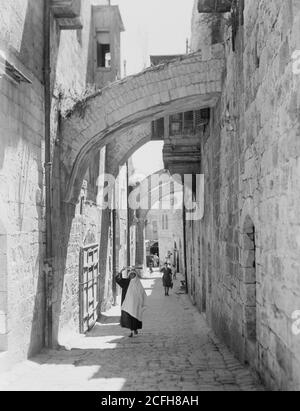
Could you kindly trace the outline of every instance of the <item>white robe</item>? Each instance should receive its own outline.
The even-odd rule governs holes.
[[[142,322],[143,316],[144,311],[146,307],[146,300],[147,296],[145,291],[140,280],[137,277],[131,280],[127,291],[125,299],[122,306],[122,310],[126,312],[139,321]]]

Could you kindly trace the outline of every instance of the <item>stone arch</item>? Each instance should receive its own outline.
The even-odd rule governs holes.
[[[170,180],[170,173],[165,170],[161,170],[149,176],[139,184],[136,190],[136,195],[133,191],[131,194],[138,196],[142,207],[136,210],[136,220],[138,244],[137,245],[137,258],[136,265],[143,265],[145,262],[144,235],[145,225],[148,213],[153,210],[153,206],[166,197],[172,195],[171,190],[168,191]],[[182,187],[177,180],[174,189],[174,194],[178,193],[182,193]],[[156,185],[152,185],[154,181]],[[164,191],[164,185],[166,188]]]
[[[8,341],[7,318],[8,301],[7,282],[7,247],[7,235],[6,228],[0,219],[0,280],[0,351],[7,351],[8,347]]]
[[[119,171],[119,167],[125,164],[130,157],[140,148],[144,145],[151,141],[151,127],[150,123],[147,123],[131,128],[124,132],[122,138],[115,136],[112,137],[111,141],[107,144],[106,149],[106,160],[110,165],[110,170],[114,177],[117,177]]]
[[[65,201],[71,203],[77,203],[82,181],[92,155],[95,151],[100,149],[111,141],[112,137],[120,139],[124,138],[124,132],[133,126],[137,126],[176,112],[216,106],[222,87],[222,77],[224,66],[224,50],[223,45],[214,45],[204,53],[197,53],[184,56],[179,59],[148,69],[141,73],[112,84],[83,100],[78,103],[64,121],[61,130],[61,158],[65,175]]]
[[[147,212],[157,203],[168,196],[182,194],[183,190],[183,185],[181,181],[181,176],[171,176],[169,171],[163,169],[156,172],[149,176],[138,185],[136,189],[136,193],[140,193],[140,202],[142,206],[141,209]],[[171,186],[172,182],[174,184],[173,189],[173,193]],[[131,193],[134,195],[134,192]]]

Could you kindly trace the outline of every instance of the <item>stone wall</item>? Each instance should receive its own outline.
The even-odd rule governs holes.
[[[1,212],[0,255],[1,262],[0,287],[0,350],[8,351],[10,361],[15,361],[36,353],[42,347],[44,338],[44,311],[43,278],[42,273],[44,249],[44,187],[43,168],[44,146],[44,110],[43,105],[44,89],[41,83],[43,76],[43,38],[42,34],[43,20],[43,0],[12,0],[1,2],[0,27],[0,48],[6,59],[29,78],[32,83],[15,83],[5,75],[0,80],[0,208]]]
[[[95,26],[99,19],[98,15],[92,13],[92,6],[109,5],[107,0],[87,0],[81,2],[81,12],[82,30],[58,31],[54,20],[52,30],[52,59],[56,64],[52,79],[53,89],[53,142],[56,141],[54,155],[57,162],[54,172],[55,183],[53,224],[55,229],[54,237],[55,253],[55,279],[53,293],[53,313],[54,329],[53,340],[54,344],[63,344],[73,334],[79,332],[79,287],[80,251],[82,247],[94,243],[98,243],[100,247],[100,255],[99,314],[102,309],[109,308],[113,300],[112,289],[113,256],[112,251],[112,219],[111,210],[102,210],[96,206],[99,200],[97,183],[99,175],[106,173],[114,173],[115,164],[110,161],[109,149],[95,150],[89,158],[89,167],[85,175],[82,190],[75,204],[66,204],[63,190],[65,178],[65,169],[61,162],[63,140],[60,131],[60,118],[57,111],[61,110],[62,114],[74,106],[80,99],[94,91],[105,83],[115,79],[115,74],[101,79],[95,75],[96,66],[95,59]],[[113,56],[119,60],[119,44],[115,41],[117,50],[112,50]],[[113,32],[119,28],[111,25],[111,21],[106,21],[106,28],[110,27]]]
[[[218,106],[212,113],[210,133],[202,142],[202,171],[205,175],[205,218],[193,231],[193,243],[199,245],[192,265],[199,267],[200,272],[194,274],[196,286],[195,299],[200,309],[206,312],[208,321],[215,331],[236,353],[239,358],[251,364],[259,373],[268,386],[274,389],[300,389],[300,339],[292,333],[292,313],[299,309],[300,294],[299,279],[300,256],[299,249],[299,181],[300,142],[299,135],[300,79],[293,53],[300,48],[300,5],[295,1],[273,2],[262,0],[245,2],[244,25],[240,25],[235,42],[235,53],[232,48],[231,29],[229,24],[224,33],[226,52],[226,73],[224,79],[222,97]],[[195,43],[201,43],[197,28],[193,33]],[[188,227],[188,243],[191,250],[192,227]]]
[[[14,360],[22,359],[39,351],[43,345],[45,328],[43,262],[44,258],[45,232],[44,214],[45,210],[44,163],[44,128],[43,45],[44,4],[43,0],[10,0],[1,2],[0,29],[0,51],[12,64],[29,78],[33,84],[15,84],[6,77],[0,78],[0,207],[1,211],[0,234],[0,257],[1,261],[0,284],[0,351],[7,350]],[[83,0],[81,10],[82,30],[60,30],[55,17],[51,17],[51,82],[52,90],[51,137],[54,157],[53,178],[54,193],[53,200],[53,230],[55,259],[54,267],[53,309],[55,344],[58,340],[59,329],[72,332],[79,330],[78,284],[79,280],[79,252],[81,247],[91,241],[101,242],[101,226],[105,218],[95,205],[97,172],[105,166],[105,157],[97,155],[93,160],[93,168],[86,174],[78,205],[65,205],[61,196],[60,181],[64,179],[64,171],[60,164],[60,113],[73,106],[76,101],[91,90],[89,83],[94,66],[93,56],[94,44],[92,25],[92,5],[108,5],[108,0]],[[106,266],[102,269],[103,281],[107,290]],[[107,239],[102,238],[102,242],[107,243]]]
[[[145,238],[151,241],[158,241],[159,245],[159,249],[160,265],[164,264],[167,255],[169,251],[173,254],[172,261],[175,260],[175,242],[179,258],[179,271],[183,272],[183,265],[184,267],[182,247],[183,239],[182,210],[169,210],[165,209],[159,210],[154,208],[147,213],[147,226]],[[153,228],[153,223],[157,224],[157,231],[154,235]]]

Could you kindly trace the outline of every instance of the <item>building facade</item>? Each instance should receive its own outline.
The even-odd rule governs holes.
[[[0,359],[17,361],[38,352],[46,343],[51,346],[62,344],[74,333],[88,331],[101,311],[114,301],[115,288],[112,275],[127,253],[127,262],[144,263],[145,213],[136,213],[125,231],[126,212],[115,213],[113,205],[123,202],[125,172],[119,169],[136,149],[151,139],[165,140],[164,156],[165,166],[172,174],[204,174],[204,206],[198,220],[185,219],[182,246],[188,292],[215,332],[243,362],[249,363],[271,389],[300,389],[299,337],[295,331],[295,315],[299,310],[299,159],[300,155],[299,136],[300,79],[299,75],[300,9],[297,1],[271,2],[267,0],[197,0],[195,6],[192,27],[192,45],[194,53],[170,59],[160,55],[155,66],[119,82],[119,41],[123,26],[118,10],[103,0],[52,0],[50,14],[44,12],[50,3],[39,0],[2,0],[0,20],[0,131],[1,135],[0,158]],[[120,189],[107,198],[99,188],[103,172],[116,176],[121,175]],[[160,215],[160,229],[166,233],[172,225],[170,215]],[[165,255],[173,243],[174,229],[165,239]],[[126,249],[119,249],[116,240],[127,236]],[[190,189],[195,199],[198,188],[193,179]],[[51,156],[46,158],[49,136]],[[49,51],[51,72],[46,60]],[[98,208],[106,202],[111,208]],[[88,279],[91,270],[94,278]]]
[[[201,311],[205,312],[209,323],[240,359],[252,365],[271,389],[300,389],[300,373],[299,340],[293,332],[293,313],[298,310],[300,302],[298,225],[299,221],[299,112],[300,102],[299,73],[296,69],[296,53],[300,48],[300,10],[298,2],[286,1],[275,4],[269,1],[229,1],[224,10],[221,6],[226,2],[216,2],[222,13],[216,12],[208,1],[195,1],[192,47],[205,53],[208,45],[220,40],[220,34],[225,45],[225,55],[226,67],[221,99],[211,114],[210,129],[201,142],[201,171],[205,176],[205,214],[201,222],[187,223],[188,250],[190,263],[189,291]],[[215,27],[222,27],[222,31],[215,32]]]
[[[1,227],[0,320],[0,352],[5,352],[4,365],[34,355],[44,346],[47,339],[45,277],[46,234],[45,229],[46,222],[45,156],[45,45],[45,5],[43,0],[13,1],[1,2],[0,32],[0,136],[1,140],[0,191]],[[60,150],[59,126],[61,113],[66,112],[79,99],[87,93],[102,87],[120,78],[120,34],[124,29],[118,7],[105,0],[83,1],[53,1],[50,12],[51,114],[51,148],[53,155]],[[74,222],[68,235],[60,231],[58,225],[53,224],[53,234],[59,245],[53,263],[58,273],[64,271],[63,280],[57,275],[51,302],[54,308],[59,303],[60,333],[79,332],[83,321],[79,299],[79,290],[81,258],[84,248],[92,244],[100,246],[99,264],[101,279],[99,283],[99,306],[107,306],[112,300],[112,242],[101,242],[101,227],[107,225],[107,230],[112,230],[112,222],[97,206],[98,186],[97,182],[100,174],[107,171],[106,160],[108,154],[105,149],[94,154],[85,177],[75,211]],[[58,177],[54,168],[53,181]],[[56,209],[53,213],[53,219],[57,218]]]

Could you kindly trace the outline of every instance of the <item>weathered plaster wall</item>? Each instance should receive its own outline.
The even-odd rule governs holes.
[[[32,84],[15,84],[5,76],[0,79],[0,208],[1,212],[0,255],[1,262],[0,287],[0,350],[8,351],[10,359],[16,361],[37,352],[43,346],[44,318],[44,307],[42,267],[44,248],[44,192],[43,169],[44,136],[43,127],[43,87],[41,83],[43,62],[43,37],[35,33],[42,33],[43,15],[43,2],[39,0],[15,1],[1,1],[0,29],[0,48],[8,60],[20,70],[31,80]]]
[[[216,332],[240,357],[253,365],[270,388],[291,390],[300,388],[300,377],[299,338],[292,334],[292,313],[299,309],[300,295],[299,278],[300,266],[299,239],[300,126],[299,110],[300,104],[300,77],[292,58],[293,52],[300,49],[300,3],[295,1],[273,2],[262,0],[246,2],[244,13],[244,26],[240,26],[235,54],[232,50],[230,28],[225,32],[226,54],[226,75],[224,79],[222,96],[218,108],[213,111],[210,136],[203,141],[202,169],[206,179],[205,200],[205,217],[194,234],[194,245],[200,240],[200,274],[197,279],[196,301],[200,308],[206,310],[208,320]],[[256,338],[249,338],[249,324],[253,323],[255,315],[252,306],[256,307]],[[255,250],[250,240],[251,223],[255,228]],[[252,281],[253,271],[256,275],[256,286]],[[197,29],[193,35],[198,36]]]
[[[169,251],[174,254],[174,248],[175,242],[179,250],[179,245],[183,238],[182,210],[165,210],[168,212],[164,213],[162,210],[160,213],[158,221],[159,221],[158,227],[159,245],[160,251],[161,263],[164,263]],[[163,216],[167,217],[168,224],[164,223],[164,226],[162,220]]]
[[[214,44],[222,42],[223,38],[223,34],[225,23],[224,15],[219,13],[211,13],[207,14],[198,12],[198,5],[196,0],[194,6],[192,17],[192,32],[198,34],[191,36],[191,47],[192,51],[197,51],[201,49],[205,46],[210,46]]]
[[[1,0],[0,30],[0,48],[11,62],[31,80],[32,84],[24,84],[16,85],[4,77],[0,81],[0,163],[1,253],[0,294],[0,350],[8,349],[14,359],[21,359],[40,350],[44,339],[44,295],[43,266],[45,238],[44,233],[44,180],[43,176],[44,130],[44,119],[43,54],[43,19],[44,5],[42,0]],[[100,236],[102,215],[91,200],[95,192],[90,180],[98,177],[87,172],[87,184],[81,193],[84,197],[82,213],[79,206],[61,205],[61,190],[54,191],[53,229],[56,259],[55,264],[55,279],[53,293],[54,330],[57,338],[59,327],[74,331],[79,329],[78,312],[79,251],[81,246],[92,238],[100,243]],[[95,45],[94,40],[92,20],[92,5],[108,5],[107,0],[86,0],[82,2],[81,15],[83,30],[60,31],[54,18],[51,19],[51,82],[53,94],[52,104],[51,129],[54,156],[53,181],[56,188],[60,187],[59,180],[64,178],[63,169],[59,166],[60,148],[60,123],[59,110],[63,111],[74,104],[77,99],[85,93],[94,67],[94,61],[90,57]],[[94,170],[102,168],[97,157],[93,163]],[[101,270],[105,278],[106,269]]]

